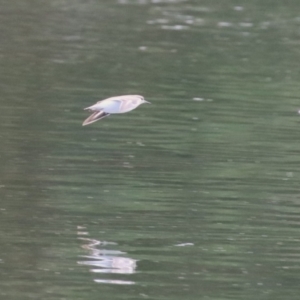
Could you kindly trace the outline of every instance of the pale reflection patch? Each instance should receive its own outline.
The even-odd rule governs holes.
[[[99,279],[95,279],[94,282],[99,283],[106,283],[113,284],[128,285],[135,284],[135,282],[131,281],[115,280],[109,280]]]
[[[112,246],[117,245],[116,243],[96,240],[91,238],[80,237],[78,238],[85,243],[81,247],[87,251],[88,255],[80,256],[85,259],[77,262],[81,265],[89,266],[92,273],[99,274],[135,274],[137,265],[136,263],[137,261],[129,257],[125,257],[126,253],[118,250],[111,250]],[[135,284],[135,282],[131,281],[115,279],[101,279],[97,278],[93,281],[97,283],[118,284],[125,284],[123,285]],[[87,233],[82,231],[77,234],[84,235]],[[109,247],[111,249],[104,249]]]
[[[182,244],[177,244],[174,246],[181,247],[190,246],[194,246],[194,243],[180,243]]]
[[[154,3],[152,4],[169,3],[179,3],[188,1],[186,0],[118,0],[118,3],[121,4],[149,4]]]

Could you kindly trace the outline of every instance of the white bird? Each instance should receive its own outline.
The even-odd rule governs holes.
[[[130,111],[136,108],[140,105],[144,103],[151,103],[146,101],[143,96],[137,95],[125,95],[121,96],[117,96],[105,99],[106,100],[99,101],[95,104],[84,109],[93,112],[83,123],[82,126],[88,125],[112,114],[116,114],[125,113]]]

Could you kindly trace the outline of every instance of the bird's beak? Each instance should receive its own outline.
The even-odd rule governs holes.
[[[144,100],[144,103],[151,104],[151,102]]]

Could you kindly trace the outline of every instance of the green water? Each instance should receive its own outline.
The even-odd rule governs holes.
[[[0,80],[1,84],[0,155],[0,299],[73,299],[210,299],[217,300],[240,299],[299,300],[300,261],[299,134],[300,53],[299,48],[300,4],[296,1],[275,2],[267,1],[203,1],[97,0],[7,1],[1,2],[0,35]],[[88,114],[83,108],[107,97],[124,94],[140,94],[153,103],[126,114],[112,116],[86,127],[80,126]]]

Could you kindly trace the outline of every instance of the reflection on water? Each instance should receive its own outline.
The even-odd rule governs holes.
[[[93,280],[97,283],[113,284],[122,285],[129,285],[134,284],[136,283],[131,281],[117,280],[110,280],[98,279]]]
[[[80,256],[88,260],[84,260],[78,261],[78,264],[87,266],[91,267],[90,270],[92,273],[115,274],[134,274],[136,271],[136,260],[127,257],[123,257],[127,254],[117,250],[105,249],[105,247],[117,246],[117,243],[104,241],[100,241],[95,239],[81,237],[77,238],[85,243],[81,247],[88,251],[88,255]],[[118,279],[119,280],[111,279],[97,279],[99,278],[93,280],[98,283],[123,284],[133,284],[136,282],[124,280]],[[86,232],[78,232],[78,235],[86,235]]]

